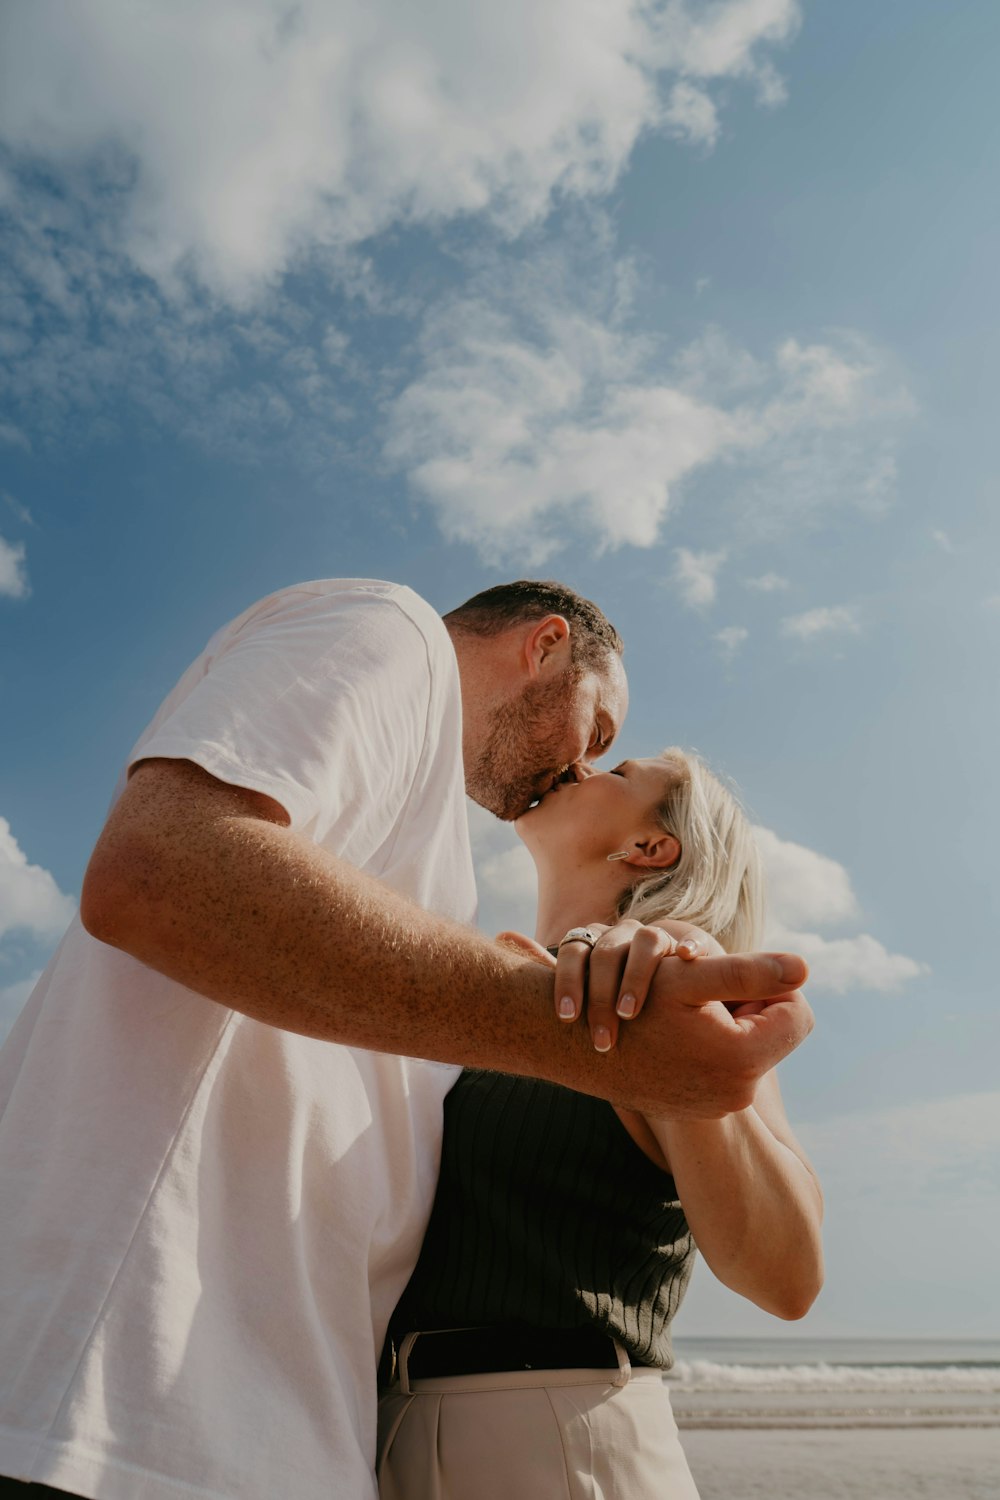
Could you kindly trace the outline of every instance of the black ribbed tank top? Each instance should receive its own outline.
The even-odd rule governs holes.
[[[695,1249],[672,1180],[640,1151],[609,1104],[549,1083],[467,1070],[445,1100],[445,1130],[439,1186],[420,1258],[391,1322],[397,1342],[408,1331],[515,1323],[549,1330],[595,1326],[619,1339],[636,1361],[669,1369],[673,1361],[669,1328],[690,1277]]]

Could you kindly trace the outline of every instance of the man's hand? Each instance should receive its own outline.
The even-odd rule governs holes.
[[[719,1118],[752,1105],[759,1080],[808,1036],[815,1021],[802,993],[788,988],[807,979],[805,961],[791,954],[741,954],[702,958],[697,963],[682,963],[671,957],[661,961],[640,1020],[621,1030],[616,1049],[595,1059],[615,1075],[619,1073],[634,1102],[648,1089],[644,1103],[633,1103],[640,1113],[661,1118]],[[617,1105],[616,1084],[610,1081],[602,1092]]]
[[[787,990],[808,977],[804,960],[791,954],[724,954],[714,939],[690,924],[670,924],[681,933],[674,946],[689,943],[688,957],[704,952],[697,963],[680,961],[675,951],[650,963],[645,943],[640,949],[645,1001],[642,1022],[622,1029],[616,1050],[591,1049],[592,1026],[567,1028],[578,1049],[584,1042],[589,1056],[583,1061],[594,1081],[556,1080],[612,1100],[617,1106],[660,1118],[720,1118],[750,1106],[761,1078],[809,1035],[815,1023],[803,995]],[[596,1001],[607,1015],[628,974],[630,944],[616,939],[609,947]],[[499,943],[554,971],[557,961],[537,942],[513,931],[499,934]],[[627,939],[629,923],[610,928],[592,923],[589,929],[602,937],[592,952],[597,956],[607,934]],[[588,1008],[595,1004],[593,973]],[[584,966],[573,976],[584,983]],[[631,1103],[617,1093],[619,1086],[627,1092]],[[556,1006],[562,987],[557,979]]]

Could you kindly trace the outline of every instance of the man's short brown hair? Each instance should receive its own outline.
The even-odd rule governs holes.
[[[608,654],[622,655],[624,647],[620,635],[596,604],[557,581],[517,580],[478,593],[444,617],[449,625],[479,635],[496,635],[520,623],[554,614],[562,615],[571,625],[571,659],[576,670],[599,670],[606,665]]]

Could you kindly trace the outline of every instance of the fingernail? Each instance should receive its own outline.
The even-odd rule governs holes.
[[[606,1026],[600,1025],[594,1028],[592,1040],[595,1050],[602,1053],[609,1051],[611,1047],[611,1036],[610,1031]]]
[[[700,944],[698,940],[688,939],[678,943],[678,951],[684,951],[690,954],[697,952],[700,948]]]
[[[795,955],[787,954],[783,955],[774,955],[774,963],[781,979],[785,983],[797,985],[803,981],[807,971],[803,960]]]
[[[572,996],[564,996],[559,1000],[558,1009],[559,1018],[570,1020],[574,1019],[576,1014],[576,1006]]]
[[[616,1009],[619,1016],[626,1019],[630,1019],[634,1016],[637,1006],[637,1002],[635,996],[631,994],[624,994],[619,1000]]]

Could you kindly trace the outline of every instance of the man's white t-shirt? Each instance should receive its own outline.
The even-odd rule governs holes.
[[[439,1158],[442,1099],[458,1073],[453,1067],[350,1049],[276,1030],[208,1000],[90,937],[75,921],[0,1055],[0,1390],[0,1472],[106,1500],[276,1500],[364,1500],[374,1494],[375,1369],[387,1321],[415,1261],[433,1195]],[[474,886],[465,810],[458,669],[447,633],[436,613],[406,587],[354,580],[308,583],[265,599],[216,635],[170,695],[129,758],[187,758],[224,781],[263,792],[287,809],[292,828],[422,904],[463,922],[474,917]]]

